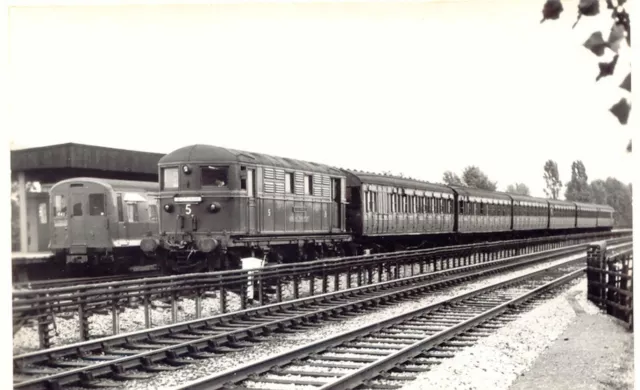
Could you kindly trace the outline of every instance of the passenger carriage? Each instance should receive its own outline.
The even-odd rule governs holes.
[[[513,202],[512,210],[513,216],[513,230],[519,231],[522,230],[539,230],[548,228],[549,210],[549,205],[546,199],[535,198],[530,196],[519,195],[513,194],[509,194]]]
[[[87,264],[92,267],[102,264],[113,270],[126,268],[132,265],[144,265],[144,257],[139,248],[142,237],[158,232],[158,211],[155,199],[150,195],[158,189],[157,183],[89,178],[75,178],[58,182],[50,188],[51,221],[50,226],[50,250],[67,264]]]
[[[347,171],[347,188],[349,196],[349,221],[354,225],[353,232],[361,236],[380,236],[411,235],[445,233],[452,233],[454,224],[453,211],[453,191],[447,187],[411,179],[380,175],[355,171]]]
[[[612,228],[614,223],[614,214],[615,210],[611,206],[605,205],[597,205],[597,227],[602,228]]]
[[[575,202],[577,211],[577,228],[593,228],[597,227],[597,222],[598,206],[594,204],[583,203],[579,202]]]
[[[550,209],[549,216],[549,229],[570,229],[576,227],[576,204],[573,202],[558,200],[553,200],[549,199],[548,201]]]
[[[173,268],[205,267],[209,270],[237,268],[242,257],[264,257],[275,262],[294,257],[298,260],[320,257],[327,251],[341,251],[341,243],[351,240],[345,228],[345,176],[341,171],[325,165],[208,145],[191,145],[168,154],[159,161],[160,188],[159,199],[161,209],[160,236],[143,241],[142,247],[145,252],[152,253],[159,247],[166,262]]]
[[[457,232],[462,233],[478,233],[503,232],[511,230],[512,225],[511,216],[512,199],[509,195],[498,192],[494,192],[467,187],[451,186],[457,195],[456,213],[457,217]]]

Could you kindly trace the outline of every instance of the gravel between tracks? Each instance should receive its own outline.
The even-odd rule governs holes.
[[[369,324],[381,321],[411,310],[425,306],[441,299],[482,287],[496,282],[527,273],[554,264],[564,262],[564,259],[529,267],[525,269],[491,277],[441,291],[410,301],[403,302],[395,306],[382,309],[347,320],[339,322],[329,323],[317,329],[299,333],[295,335],[278,335],[262,343],[253,346],[242,352],[225,355],[216,358],[198,361],[175,372],[163,372],[148,380],[130,381],[123,383],[120,387],[130,389],[148,389],[169,388],[202,377],[226,370],[248,362],[259,360],[291,349]],[[581,256],[577,254],[574,258]]]
[[[56,315],[55,326],[50,326],[53,336],[51,341],[54,347],[79,342],[79,318],[76,312],[69,312]],[[35,322],[30,322],[22,327],[13,337],[13,354],[19,354],[39,350],[39,339]],[[123,308],[120,314],[120,333],[126,333],[145,329],[144,309],[141,305],[137,308]],[[112,313],[102,314],[95,313],[89,317],[89,327],[92,338],[104,337],[112,335]],[[154,327],[172,323],[170,307],[158,300],[152,301],[151,320]],[[181,298],[178,302],[178,322],[191,320],[195,319],[195,300],[191,298]],[[216,292],[216,297],[202,298],[202,317],[220,314],[220,302]],[[240,306],[240,300],[237,294],[226,292],[227,312],[239,310]],[[282,294],[283,301],[294,299],[293,282],[283,283]],[[298,296],[302,298],[310,295],[310,283],[306,281],[300,284]],[[341,273],[339,279],[339,290],[347,289],[347,273]],[[321,293],[322,278],[316,278],[314,284],[314,291],[316,295]],[[411,268],[407,266],[400,269],[400,277],[410,276]],[[328,284],[327,293],[335,290],[333,277],[331,277]],[[357,287],[357,274],[351,274],[351,287]],[[413,265],[413,272],[419,275],[419,265]],[[382,281],[387,281],[387,275],[383,272]],[[377,282],[377,271],[373,271],[373,277]],[[248,307],[257,306],[256,303],[247,305]],[[432,271],[431,267],[427,271]]]

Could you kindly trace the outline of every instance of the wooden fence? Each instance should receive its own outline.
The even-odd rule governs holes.
[[[589,245],[587,257],[588,299],[598,306],[608,314],[625,322],[628,326],[629,330],[633,330],[633,283],[632,279],[633,267],[633,251],[631,246],[621,249],[607,250],[606,242],[600,242]]]

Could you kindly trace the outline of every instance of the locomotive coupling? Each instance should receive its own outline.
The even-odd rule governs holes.
[[[159,244],[159,243],[158,239],[150,237],[146,237],[141,240],[140,246],[142,251],[147,253],[155,251]]]

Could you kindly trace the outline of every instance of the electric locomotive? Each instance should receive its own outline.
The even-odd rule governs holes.
[[[140,243],[144,253],[156,255],[162,267],[175,272],[196,272],[204,270],[220,270],[239,268],[242,258],[257,257],[275,264],[289,258],[299,261],[322,254],[340,255],[344,253],[343,244],[352,240],[345,227],[345,175],[342,171],[325,165],[207,145],[191,145],[165,155],[159,162],[160,189],[158,199],[160,210],[159,235],[144,238]]]

